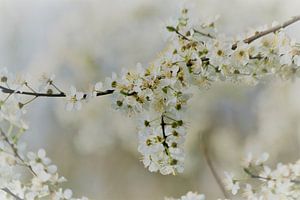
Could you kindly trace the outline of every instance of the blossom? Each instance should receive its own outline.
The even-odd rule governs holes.
[[[43,92],[52,93],[52,89],[49,87],[52,86],[53,82],[55,78],[55,75],[53,74],[50,76],[48,76],[44,74],[40,79],[39,81],[40,81],[39,85],[40,84],[38,88],[40,89],[37,89],[41,92]]]
[[[54,193],[52,198],[54,199],[52,200],[67,200],[72,199],[73,192],[71,191],[73,190],[67,189],[63,190],[61,187],[59,190]]]
[[[234,180],[234,176],[233,173],[226,172],[224,173],[225,175],[224,184],[226,189],[231,191],[233,195],[236,195],[238,192],[240,188],[239,183],[238,181]]]
[[[104,88],[107,90],[114,90],[117,86],[117,77],[116,73],[112,73],[112,77],[107,77],[105,80],[104,84]]]
[[[237,67],[241,67],[240,65],[244,66],[245,65],[249,62],[249,55],[248,48],[249,50],[249,45],[244,43],[238,43],[237,45],[237,49],[234,50],[231,56],[232,60],[232,61]]]
[[[45,182],[51,179],[52,176],[54,176],[57,170],[57,168],[55,165],[51,165],[51,161],[47,156],[46,158],[46,153],[44,149],[40,149],[37,154],[33,153],[34,152],[29,152],[27,156],[29,159],[29,164],[31,167],[31,168],[40,180],[40,181]]]
[[[190,191],[191,192],[189,192],[185,195],[181,196],[179,199],[169,198],[165,198],[165,200],[205,200],[205,195],[201,194],[198,194]]]
[[[257,165],[260,165],[267,161],[269,157],[269,154],[265,152],[255,161],[256,166]]]
[[[208,50],[207,58],[208,56],[210,58],[210,62],[212,65],[222,67],[222,65],[230,64],[228,62],[228,56],[229,56],[231,52],[230,45],[218,40],[214,40],[213,42],[209,43],[208,44],[209,52]]]
[[[66,98],[67,98],[66,110],[70,111],[75,110],[80,110],[82,106],[81,100],[82,101],[84,97],[84,93],[80,92],[77,92],[77,89],[73,86],[70,87],[70,92],[67,96]]]
[[[246,157],[242,160],[242,166],[247,168],[248,167],[252,164],[253,160],[253,156],[251,152],[249,153],[248,153]]]

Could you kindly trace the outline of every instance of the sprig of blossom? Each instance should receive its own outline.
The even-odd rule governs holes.
[[[271,199],[300,199],[300,161],[296,161],[295,163],[290,163],[286,164],[280,163],[277,164],[276,168],[273,169],[269,166],[265,164],[268,158],[268,154],[264,153],[260,157],[254,158],[250,153],[243,161],[243,168],[248,178],[244,178],[239,180],[232,175],[228,175],[224,181],[226,189],[231,190],[233,195],[238,195],[246,199],[250,200]]]
[[[28,152],[27,157],[22,155],[16,138],[9,136],[1,130],[0,149],[0,172],[0,194],[6,199],[10,199],[10,197],[14,197],[19,200],[20,199],[33,200],[47,197],[54,200],[87,200],[87,197],[77,198],[72,197],[72,191],[69,189],[63,190],[59,185],[67,180],[63,177],[59,176],[57,172],[57,166],[52,163],[51,159],[47,157],[44,149],[40,149],[37,153],[32,152]],[[21,182],[23,174],[20,172],[16,173],[17,167],[23,167],[32,173],[32,177],[26,182]],[[9,135],[13,135],[12,131]]]
[[[177,120],[170,117],[166,114],[163,114],[162,116],[155,119],[148,119],[142,120],[138,135],[139,139],[139,143],[138,150],[143,156],[143,162],[145,166],[149,168],[149,171],[153,172],[160,171],[161,174],[175,174],[178,172],[182,172],[184,167],[183,168],[184,152],[183,146],[185,139],[186,131],[182,120]]]

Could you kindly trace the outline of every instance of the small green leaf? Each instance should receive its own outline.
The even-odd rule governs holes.
[[[171,26],[168,26],[166,27],[169,32],[176,32],[178,30],[176,28]]]

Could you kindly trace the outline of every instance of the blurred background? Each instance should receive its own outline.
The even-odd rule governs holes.
[[[253,87],[244,85],[240,86],[232,84],[217,84],[207,91],[196,91],[187,114],[188,134],[186,145],[186,165],[184,173],[176,176],[167,176],[151,173],[143,167],[137,148],[137,133],[134,120],[110,109],[109,97],[98,98],[86,104],[80,112],[65,112],[64,101],[57,99],[40,99],[29,105],[28,120],[31,127],[22,140],[28,144],[27,150],[36,150],[44,147],[53,161],[58,165],[59,173],[69,179],[65,186],[72,188],[76,196],[84,195],[94,199],[125,200],[159,200],[167,196],[178,197],[191,190],[206,194],[207,199],[216,199],[222,195],[206,164],[201,148],[201,136],[205,133],[208,137],[207,145],[212,159],[220,175],[225,170],[241,173],[240,160],[249,151],[258,155],[268,151],[271,155],[270,164],[277,162],[295,162],[300,156],[300,82],[296,80],[292,82],[283,82],[276,79]],[[123,68],[133,68],[140,61],[144,66],[155,59],[168,43],[165,27],[168,22],[176,19],[182,7],[186,4],[190,9],[193,20],[211,18],[219,14],[221,15],[218,25],[219,31],[232,36],[262,25],[270,24],[275,20],[282,22],[295,15],[299,15],[300,0],[225,0],[193,0],[184,2],[180,0],[100,0],[0,0],[0,67],[6,67],[12,72],[19,74],[29,74],[33,82],[37,81],[42,74],[56,74],[56,84],[66,91],[71,84],[83,91],[90,85],[111,75],[113,71],[117,73]],[[287,28],[290,36],[300,41],[300,23]]]

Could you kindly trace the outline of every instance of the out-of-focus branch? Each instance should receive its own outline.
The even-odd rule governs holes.
[[[243,40],[243,42],[248,44],[268,34],[275,32],[288,26],[298,21],[300,21],[300,15],[298,16],[292,17],[291,19],[283,23],[266,30],[255,33],[254,35]],[[232,49],[236,49],[237,47],[237,43],[236,43],[232,45]]]
[[[7,193],[13,197],[17,200],[24,200],[22,199],[13,193],[7,188],[2,188],[1,190]]]
[[[217,172],[211,160],[209,155],[208,150],[205,146],[203,149],[204,150],[203,153],[204,156],[209,168],[213,175],[218,185],[222,192],[225,197],[226,198],[228,199],[229,198],[222,183],[222,181]]]
[[[223,194],[226,199],[229,199],[229,197],[224,187],[221,179],[217,172],[217,171],[211,159],[209,154],[208,143],[206,134],[211,131],[205,131],[205,132],[202,139],[202,149],[203,155],[210,170],[214,178]]]

